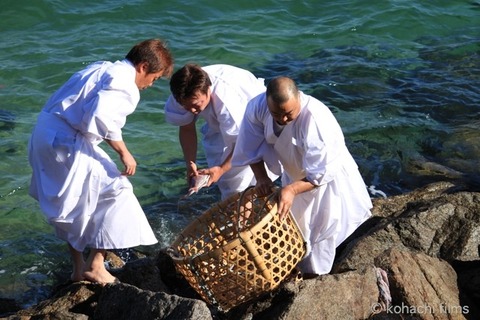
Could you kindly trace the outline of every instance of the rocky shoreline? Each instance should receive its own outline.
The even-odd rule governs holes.
[[[330,274],[308,279],[293,277],[271,292],[224,312],[206,304],[181,276],[176,273],[172,260],[163,250],[157,256],[138,259],[112,271],[122,283],[103,287],[88,282],[66,283],[58,286],[51,298],[25,310],[16,310],[15,302],[5,299],[1,302],[0,319],[170,319],[245,319],[455,319],[480,319],[480,192],[462,187],[448,182],[438,182],[406,194],[384,198],[374,198],[373,217],[366,222],[348,239],[338,249],[336,261]]]

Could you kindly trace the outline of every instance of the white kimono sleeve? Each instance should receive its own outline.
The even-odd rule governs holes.
[[[195,115],[184,108],[178,103],[172,95],[170,95],[166,102],[165,107],[165,118],[167,122],[173,125],[179,126],[183,126],[188,124],[195,120]]]
[[[217,91],[214,97],[212,94],[212,99],[216,99],[211,107],[215,108],[215,115],[224,144],[227,149],[231,148],[235,145],[245,110],[246,101],[242,101],[241,97],[235,96],[233,91],[228,99],[224,96],[221,100],[218,97]],[[230,153],[230,150],[225,150],[227,154]]]
[[[118,141],[122,140],[122,129],[126,122],[126,118],[129,114],[133,113],[139,100],[139,91],[135,84],[127,83],[120,77],[112,78],[109,77],[105,82],[95,98],[89,111],[85,113],[83,121],[86,124],[87,136],[92,136],[97,138]]]
[[[299,126],[302,131],[301,135],[302,137],[304,154],[303,159],[303,166],[305,170],[307,180],[317,186],[325,184],[333,180],[341,167],[343,162],[342,155],[345,148],[344,143],[343,134],[336,120],[327,111],[320,116],[316,115],[305,116],[301,126]]]
[[[240,128],[232,161],[232,166],[240,166],[253,164],[261,161],[265,161],[272,172],[280,174],[281,170],[272,145],[268,144],[265,138],[265,127],[264,123],[270,119],[268,110],[264,104],[265,101],[264,94],[252,100],[247,106],[246,112]]]

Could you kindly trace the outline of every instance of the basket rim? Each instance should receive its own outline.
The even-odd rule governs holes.
[[[233,201],[237,201],[241,194],[242,193],[236,193],[228,198],[216,203],[206,211],[189,223],[180,233],[177,237],[174,242],[171,242],[170,249],[175,250],[175,246],[176,247],[186,238],[185,234],[189,234],[198,225],[209,221],[208,217],[210,217],[214,214],[216,210],[221,210],[225,208]]]
[[[174,242],[169,247],[167,251],[171,258],[177,263],[188,264],[195,260],[206,261],[212,258],[219,259],[223,252],[227,252],[241,244],[245,243],[244,239],[248,239],[261,229],[274,218],[278,213],[276,201],[269,211],[255,224],[246,229],[236,233],[235,237],[222,246],[212,250],[191,256],[180,256],[176,248],[177,248],[184,239],[189,238],[184,234],[188,234],[200,223],[210,222],[209,218],[218,210],[224,209],[233,202],[238,200],[243,195],[247,195],[252,193],[256,190],[250,186],[242,192],[239,192],[223,200],[216,203],[201,215],[193,220],[178,236]],[[300,235],[301,239],[305,244],[305,238],[292,212],[289,209],[288,215],[294,226]],[[272,194],[264,197],[267,202]]]
[[[236,233],[235,237],[224,245],[213,250],[189,257],[180,257],[174,253],[176,253],[176,247],[186,238],[185,234],[187,234],[200,223],[204,223],[209,221],[208,217],[210,217],[216,210],[225,208],[232,202],[236,201],[245,193],[250,194],[254,192],[254,188],[248,188],[243,192],[239,192],[222,201],[218,202],[190,223],[179,235],[175,241],[171,244],[169,250],[170,256],[177,262],[184,262],[188,263],[195,259],[199,259],[204,262],[210,258],[218,258],[223,252],[227,252],[240,244],[246,242],[243,240],[254,234],[272,220],[277,212],[277,205],[275,202],[271,209],[255,224],[248,229],[237,232]],[[264,197],[268,200],[268,196]],[[291,216],[291,217],[293,221],[293,216]]]

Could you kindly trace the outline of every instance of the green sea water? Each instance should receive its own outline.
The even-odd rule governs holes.
[[[36,202],[28,196],[30,173],[26,152],[27,143],[37,115],[46,100],[74,72],[95,61],[122,59],[133,44],[148,38],[166,39],[175,57],[177,68],[190,61],[205,65],[219,63],[231,64],[248,69],[267,80],[281,74],[293,77],[303,91],[320,99],[332,109],[343,128],[349,148],[356,160],[373,197],[403,193],[433,181],[448,178],[474,180],[479,176],[480,76],[480,1],[400,1],[341,1],[165,1],[143,0],[115,1],[3,0],[0,17],[0,298],[11,298],[26,306],[46,298],[57,274],[69,269],[68,254],[64,244],[54,237],[51,227],[46,224]],[[220,197],[214,187],[188,200],[178,201],[186,190],[182,155],[177,138],[177,129],[164,122],[163,105],[168,95],[168,80],[159,80],[154,87],[142,92],[142,99],[135,113],[129,116],[123,137],[140,165],[131,181],[160,242],[157,246],[140,249],[148,253],[169,244],[178,232]],[[202,154],[198,162],[205,164]]]

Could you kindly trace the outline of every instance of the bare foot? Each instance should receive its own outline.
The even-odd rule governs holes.
[[[85,279],[84,275],[83,277],[83,272],[74,272],[76,271],[72,272],[71,277],[70,276],[71,281],[75,282],[84,281]]]
[[[73,266],[73,270],[70,277],[73,282],[76,282],[85,280],[83,274],[85,266],[84,258],[83,257],[83,253],[74,249],[69,243],[69,249],[71,254]]]
[[[112,275],[106,270],[101,270],[97,271],[94,270],[90,271],[86,271],[82,274],[85,280],[104,285],[118,281],[117,278]]]
[[[85,281],[84,272],[85,265],[82,259],[79,263],[78,261],[77,264],[74,264],[73,270],[70,277],[73,282]]]

